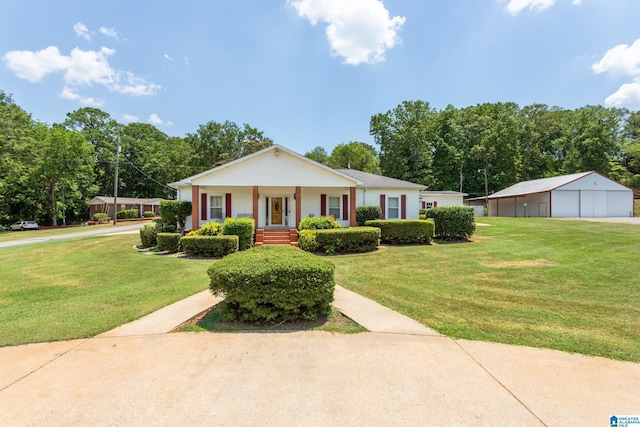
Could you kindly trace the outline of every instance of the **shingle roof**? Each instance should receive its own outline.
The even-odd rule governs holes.
[[[401,188],[426,189],[425,185],[418,184],[397,179],[385,177],[383,176],[352,169],[337,169],[338,172],[352,177],[363,182],[364,186],[371,188]]]
[[[593,173],[591,170],[590,172],[586,172],[547,178],[521,182],[495,193],[488,196],[491,199],[506,197],[510,197],[552,191],[556,189]]]
[[[118,197],[118,204],[133,204],[158,205],[162,198],[134,198]],[[90,205],[103,204],[114,204],[114,197],[106,196],[95,196],[89,203]]]

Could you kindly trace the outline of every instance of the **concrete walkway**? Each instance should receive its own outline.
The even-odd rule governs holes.
[[[640,415],[640,365],[548,350],[447,338],[376,303],[337,286],[334,305],[373,332],[351,335],[317,332],[267,333],[164,333],[216,301],[205,291],[132,323],[91,339],[0,348],[0,426],[85,425],[181,425],[306,426],[343,425],[350,426],[429,425],[502,426],[606,426],[611,415]]]

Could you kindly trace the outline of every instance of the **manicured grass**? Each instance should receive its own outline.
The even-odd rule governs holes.
[[[88,337],[93,336],[133,320],[195,293],[208,288],[207,268],[213,261],[140,254],[132,247],[140,242],[137,234],[126,235],[95,237],[0,249],[0,346]]]
[[[183,327],[179,330],[186,332],[202,332],[206,331],[217,332],[262,332],[295,331],[306,330],[330,332],[348,334],[366,332],[366,329],[352,320],[344,316],[336,309],[332,307],[331,312],[328,316],[321,318],[316,321],[283,322],[279,323],[261,324],[253,324],[245,322],[231,322],[225,321],[219,311],[213,309],[197,322]]]
[[[389,247],[375,254],[330,257],[336,266],[336,280],[339,284],[409,316],[448,336],[548,348],[631,361],[640,362],[640,226],[568,220],[521,218],[480,218],[479,222],[492,224],[488,227],[478,226],[473,243],[436,244],[428,246]]]

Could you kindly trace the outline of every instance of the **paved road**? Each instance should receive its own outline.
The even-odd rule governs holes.
[[[36,236],[38,232],[28,232],[30,236],[35,234],[35,237],[31,237],[19,240],[3,242],[0,242],[0,248],[11,247],[32,244],[47,242],[70,239],[85,237],[125,233],[136,231],[140,229],[146,222],[140,222],[132,225],[128,225],[106,228],[98,228],[92,229],[90,227],[84,231],[51,236],[41,237]]]

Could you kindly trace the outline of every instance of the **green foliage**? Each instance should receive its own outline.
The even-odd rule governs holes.
[[[175,223],[176,222],[170,223],[165,222],[162,218],[154,218],[152,221],[155,226],[157,230],[157,232],[166,232],[171,233],[176,232],[177,228],[177,227]]]
[[[367,220],[376,220],[380,218],[382,212],[380,206],[357,206],[356,209],[356,226],[364,226]]]
[[[143,217],[146,218],[153,218],[155,217],[155,213],[152,211],[144,211],[143,213]]]
[[[302,219],[298,227],[299,230],[306,230],[310,229],[314,230],[321,229],[332,229],[341,228],[340,224],[333,216],[329,215],[330,216],[324,216],[319,218],[313,217],[308,216]]]
[[[444,240],[468,240],[475,231],[475,218],[473,208],[457,206],[448,206],[429,209],[426,215],[435,222],[435,237]]]
[[[309,152],[305,153],[305,155],[304,156],[312,160],[325,165],[328,165],[329,161],[329,156],[324,148],[318,146]]]
[[[306,229],[298,231],[298,242],[299,248],[305,251],[313,253],[319,251],[319,246],[316,239],[317,231],[314,229]]]
[[[223,231],[223,235],[234,235],[238,236],[239,242],[239,250],[244,251],[253,247],[254,240],[255,226],[254,220],[251,218],[228,218],[224,220]]]
[[[122,210],[117,212],[117,219],[134,219],[139,217],[139,211],[136,209],[130,209],[126,210]]]
[[[172,253],[178,252],[179,248],[179,242],[181,237],[179,233],[157,233],[157,249],[160,251],[164,251]]]
[[[340,144],[334,148],[328,160],[328,165],[333,168],[337,169],[344,168],[348,168],[371,173],[380,173],[378,154],[375,148],[365,143],[359,142],[351,142],[346,144]]]
[[[370,252],[376,250],[380,244],[381,234],[379,228],[365,226],[363,227],[354,227],[342,229],[325,229],[316,231],[316,240],[318,249],[330,254],[337,253],[349,253]]]
[[[105,213],[97,213],[93,215],[92,220],[96,222],[108,222],[109,220],[109,218],[107,214]]]
[[[157,245],[157,241],[158,227],[157,223],[152,223],[150,224],[146,224],[140,229],[140,233],[141,247],[146,248],[153,247]]]
[[[180,239],[181,250],[191,256],[212,257],[223,257],[227,255],[238,251],[239,243],[238,236],[232,235],[227,236],[223,235],[192,235],[190,234]]]
[[[191,214],[192,206],[191,201],[175,200],[162,200],[160,203],[160,213],[162,221],[166,224],[174,224],[178,223],[180,226],[181,233],[184,234],[186,217]]]
[[[252,322],[283,321],[293,321],[303,319],[316,319],[330,312],[335,285],[334,276],[334,266],[331,262],[290,246],[262,246],[243,252],[232,254],[213,264],[208,270],[211,292],[226,295],[221,308],[226,319]]]
[[[434,235],[434,223],[430,220],[371,220],[366,222],[367,226],[379,228],[381,232],[381,242],[391,244],[430,244],[431,240]]]
[[[193,230],[188,233],[188,236],[216,236],[221,234],[223,230],[223,226],[220,222],[214,221],[216,222],[207,222],[197,230]]]

